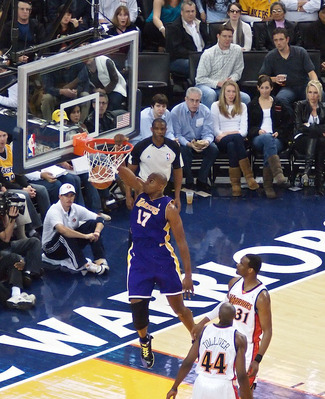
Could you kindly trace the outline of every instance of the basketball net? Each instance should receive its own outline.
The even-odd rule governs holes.
[[[87,157],[89,169],[89,181],[96,187],[100,189],[107,188],[115,178],[118,168],[133,149],[133,145],[125,140],[117,145],[113,139],[96,138],[92,139],[87,137],[87,134],[82,133],[73,137],[74,153],[77,155],[86,155]]]

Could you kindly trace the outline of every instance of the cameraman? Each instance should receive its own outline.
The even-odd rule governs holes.
[[[18,208],[15,206],[10,206],[5,214],[0,214],[0,251],[4,251],[7,253],[18,254],[25,258],[26,266],[24,271],[25,279],[30,282],[31,278],[38,278],[41,274],[41,245],[39,239],[34,237],[30,238],[25,238],[16,240],[12,240],[13,233],[16,219],[19,214]]]
[[[28,295],[27,293],[21,292],[23,287],[23,276],[22,271],[25,266],[25,260],[18,254],[13,252],[10,244],[10,240],[13,233],[16,218],[18,217],[19,212],[17,207],[9,207],[8,215],[0,216],[0,280],[6,280],[11,287],[11,295],[7,292],[5,286],[1,284],[1,293],[0,298],[2,303],[5,303],[8,308],[26,310],[34,306],[36,298],[33,294]],[[32,245],[29,249],[31,251],[35,249]],[[40,241],[36,239],[26,239],[30,240]],[[22,242],[27,240],[18,240]]]

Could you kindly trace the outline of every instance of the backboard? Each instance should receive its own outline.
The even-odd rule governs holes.
[[[16,173],[26,173],[73,158],[73,136],[81,131],[80,125],[67,122],[64,116],[64,111],[79,104],[81,111],[94,112],[94,126],[88,134],[93,137],[112,138],[119,132],[130,138],[137,134],[139,121],[137,108],[138,104],[137,98],[138,54],[138,32],[135,31],[82,46],[72,50],[20,66],[18,70],[18,89],[19,95],[17,117],[18,128],[13,138],[15,164],[14,168]],[[110,110],[110,117],[112,121],[110,127],[105,131],[99,123],[99,114],[100,96],[98,92],[90,94],[93,90],[88,78],[91,71],[87,67],[89,60],[100,58],[106,62],[104,56],[110,58],[115,64],[121,84],[126,86],[127,95],[125,103],[118,109]],[[61,88],[74,89],[74,97],[63,97]],[[51,114],[54,109],[61,110],[57,122],[51,120]],[[67,74],[70,79],[61,82],[61,75],[66,79]],[[100,64],[96,63],[98,72],[98,78],[100,73]],[[109,81],[101,80],[108,86]]]

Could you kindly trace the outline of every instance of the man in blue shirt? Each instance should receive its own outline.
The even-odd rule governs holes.
[[[152,132],[151,128],[154,120],[158,118],[161,118],[166,121],[167,126],[166,137],[172,140],[175,139],[174,135],[170,111],[167,109],[168,105],[168,99],[166,95],[157,93],[153,96],[151,102],[151,106],[146,108],[141,111],[140,118],[140,134],[130,141],[133,145],[146,138],[152,136]]]
[[[192,87],[187,90],[184,102],[174,107],[171,112],[174,131],[174,135],[179,142],[184,164],[184,174],[186,181],[185,188],[194,189],[194,181],[191,169],[192,160],[195,155],[201,154],[203,159],[196,184],[198,190],[204,191],[210,193],[211,187],[207,182],[211,167],[217,156],[219,151],[214,142],[213,123],[210,111],[206,106],[200,103],[202,96],[202,91],[196,87]]]

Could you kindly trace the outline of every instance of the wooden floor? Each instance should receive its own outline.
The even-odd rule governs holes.
[[[155,327],[153,345],[156,361],[151,371],[140,368],[138,342],[133,331],[124,340],[120,337],[110,338],[110,328],[105,332],[94,327],[86,331],[101,339],[107,339],[110,346],[102,346],[64,364],[59,362],[60,357],[29,349],[25,358],[26,351],[12,346],[0,345],[0,375],[7,370],[10,364],[25,368],[26,379],[10,379],[0,387],[0,399],[55,399],[154,399],[165,398],[180,365],[191,345],[190,337],[184,326],[171,316],[170,320]],[[314,270],[303,274],[299,273],[288,274],[289,282],[270,289],[273,319],[273,336],[271,344],[260,366],[259,381],[254,395],[254,399],[302,399],[325,398],[325,347],[324,343],[325,319],[322,313],[324,302],[325,272],[323,262]],[[296,230],[324,230],[321,212],[325,200],[314,202],[311,198],[301,198],[301,193],[285,193],[286,205],[282,198],[273,202],[258,198],[243,198],[240,202],[232,203],[230,208],[224,208],[231,199],[225,197],[225,188],[220,196],[219,191],[209,198],[195,199],[193,213],[186,213],[184,204],[182,216],[193,259],[198,259],[205,243],[213,237],[223,238],[222,260],[214,253],[216,246],[208,245],[200,262],[196,261],[194,271],[204,290],[211,290],[211,282],[204,273],[210,266],[202,266],[203,262],[215,261],[226,266],[215,266],[227,271],[233,262],[228,256],[227,240],[238,227],[233,225],[234,211],[239,212],[237,218],[250,222],[247,212],[261,214],[256,232],[251,226],[243,241],[243,234],[231,242],[232,253],[244,248],[271,244],[275,238],[294,230],[291,222],[286,225],[271,224],[269,218],[284,207],[284,214],[292,218],[303,206],[305,214],[312,208],[311,217],[303,220]],[[127,246],[128,228],[128,215],[119,209],[112,213],[112,222],[107,229],[106,244],[112,261],[116,266],[112,268],[108,277],[101,279],[75,277],[59,271],[49,273],[35,285],[35,292],[39,300],[37,309],[29,314],[2,311],[0,315],[0,330],[2,334],[20,337],[18,330],[24,327],[40,329],[39,323],[48,318],[54,318],[80,328],[81,324],[74,309],[85,306],[111,311],[118,310],[122,313],[129,308],[124,304],[125,276],[125,264],[123,248]],[[193,370],[179,389],[178,399],[190,399],[194,375]],[[200,320],[205,311],[197,307],[201,292],[197,287],[197,296],[193,298],[192,310],[196,320]],[[218,231],[207,220],[207,213],[215,218]],[[164,306],[161,298],[156,296],[156,307]],[[205,233],[199,228],[208,222]],[[230,231],[227,239],[220,232]],[[79,344],[70,344],[75,348],[82,348]],[[211,231],[215,234],[205,234],[204,239],[200,235]],[[44,371],[38,366],[44,362]],[[261,273],[266,277],[270,277],[270,273]],[[193,226],[194,216],[198,222]],[[240,221],[244,233],[246,228]],[[224,221],[220,214],[226,214]],[[221,223],[227,224],[223,230]],[[50,307],[48,301],[54,301]],[[217,251],[220,255],[220,245]],[[127,327],[132,330],[132,324]]]

